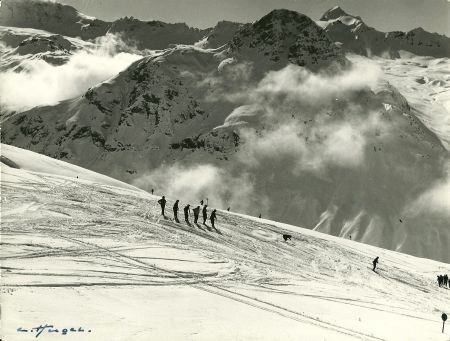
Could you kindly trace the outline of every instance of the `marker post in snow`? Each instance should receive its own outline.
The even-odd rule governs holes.
[[[445,323],[447,319],[447,316],[444,312],[441,317],[443,321],[442,333],[444,333],[444,329]]]

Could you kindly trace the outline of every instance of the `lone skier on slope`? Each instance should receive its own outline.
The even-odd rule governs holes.
[[[194,215],[194,223],[197,224],[198,219],[200,211],[200,206],[197,206],[197,207],[193,209]]]
[[[162,214],[165,218],[165,207],[167,200],[166,202],[165,196],[161,196],[163,197],[159,200],[158,201],[159,205],[160,204],[162,212]]]
[[[206,225],[207,217],[207,205],[204,205],[202,212],[203,216],[203,225]]]
[[[184,209],[184,214],[185,222],[189,225],[190,225],[189,218],[189,213],[190,205],[188,204],[184,207],[183,211]]]
[[[373,261],[373,271],[377,270],[376,269],[377,264],[379,259],[378,255]]]
[[[215,225],[214,225],[216,218],[217,220],[216,213],[216,209],[214,209],[211,214],[210,217],[211,224],[214,229],[215,227]]]
[[[179,200],[176,200],[176,201],[173,207],[174,220],[178,223],[179,223],[178,216],[179,204]]]

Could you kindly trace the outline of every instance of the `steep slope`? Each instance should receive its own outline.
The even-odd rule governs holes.
[[[263,198],[268,198],[270,204],[266,214],[276,220],[309,227],[327,233],[355,239],[369,244],[449,262],[448,250],[450,239],[448,207],[436,212],[429,206],[420,212],[424,220],[418,219],[417,212],[410,209],[414,200],[437,183],[448,181],[446,166],[450,158],[438,138],[417,119],[402,96],[390,85],[382,85],[378,90],[354,92],[350,97],[341,97],[328,103],[324,96],[320,103],[324,107],[309,110],[300,102],[274,102],[276,119],[263,120],[262,124],[251,130],[244,129],[240,131],[242,149],[239,155],[252,174],[254,195],[262,199],[254,211],[264,209]],[[250,122],[244,115],[231,121]],[[282,120],[274,129],[266,126]],[[440,200],[446,200],[444,195]]]
[[[188,85],[190,78],[181,76],[186,71],[198,72],[205,68],[205,72],[211,71],[219,64],[214,54],[193,48],[187,47],[167,51],[161,55],[146,58],[136,62],[114,79],[91,89],[82,97],[64,102],[54,107],[42,107],[13,117],[4,124],[4,141],[16,142],[55,157],[68,160],[78,165],[87,165],[91,168],[106,173],[109,168],[113,175],[120,179],[129,172],[136,173],[136,168],[141,170],[159,165],[167,155],[169,145],[192,135],[208,131],[205,121],[209,114],[204,111],[198,101],[193,88]],[[99,163],[100,158],[105,162]]]
[[[216,228],[174,223],[171,216],[164,220],[159,214],[158,197],[94,180],[80,179],[91,172],[78,169],[79,180],[65,171],[75,167],[15,148],[2,146],[2,156],[21,165],[21,169],[1,165],[2,218],[1,243],[2,277],[2,336],[9,340],[25,337],[25,331],[34,338],[39,331],[30,329],[48,323],[69,336],[88,340],[211,339],[229,340],[244,339],[273,340],[306,339],[311,340],[376,340],[447,341],[450,335],[448,328],[442,333],[441,315],[450,305],[449,289],[436,286],[436,275],[450,272],[450,265],[381,249],[297,227],[262,219],[220,211]],[[377,272],[371,270],[372,258],[380,256]],[[291,233],[292,241],[283,242],[281,233]],[[50,336],[47,328],[43,328],[40,338]],[[37,173],[34,165],[43,165]],[[170,207],[174,198],[168,198]]]
[[[0,162],[2,168],[13,169],[13,172],[19,176],[25,176],[26,173],[40,173],[46,176],[57,176],[77,179],[82,182],[94,182],[98,184],[131,190],[138,192],[143,192],[136,187],[98,173],[93,172],[84,168],[58,160],[26,150],[7,145],[2,143],[0,146]]]
[[[420,56],[446,57],[450,57],[450,38],[436,33],[430,33],[419,27],[408,32],[381,32],[365,24],[360,17],[347,14],[344,10],[337,6],[325,12],[318,22],[332,40],[340,43],[345,50],[351,52],[367,56],[373,55],[382,56],[388,56],[391,58],[399,58],[399,51],[402,50],[408,51]]]

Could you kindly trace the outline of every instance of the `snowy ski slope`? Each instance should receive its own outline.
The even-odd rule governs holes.
[[[386,250],[301,228],[220,210],[215,230],[208,226],[191,226],[173,223],[171,208],[174,198],[168,198],[168,220],[161,218],[157,202],[159,198],[117,181],[72,165],[13,147],[2,145],[1,184],[1,266],[2,340],[35,340],[36,332],[18,332],[17,328],[29,329],[47,323],[57,328],[84,327],[84,332],[53,333],[43,332],[38,338],[45,340],[288,340],[450,340],[450,325],[442,335],[440,315],[450,311],[450,290],[437,287],[436,275],[450,272],[450,265]],[[371,271],[371,261],[376,256],[380,257],[378,274]],[[281,233],[291,233],[293,241],[283,242]]]

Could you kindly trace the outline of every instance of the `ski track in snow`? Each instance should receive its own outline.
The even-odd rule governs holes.
[[[127,189],[65,177],[13,169],[2,165],[1,197],[2,201],[2,233],[1,237],[3,329],[5,340],[26,340],[30,335],[17,334],[16,327],[45,323],[62,324],[88,324],[93,330],[92,335],[83,335],[80,339],[105,340],[138,340],[159,339],[182,340],[292,339],[319,340],[449,340],[450,333],[440,334],[440,313],[450,307],[450,290],[436,287],[435,274],[450,273],[450,265],[385,250],[295,227],[237,214],[219,211],[216,230],[209,226],[178,224],[159,215],[158,197]],[[371,272],[371,262],[375,255],[381,256],[378,273]],[[282,233],[292,234],[292,241],[283,242]],[[170,217],[173,201],[169,200],[166,210]],[[50,338],[43,333],[40,338]]]

